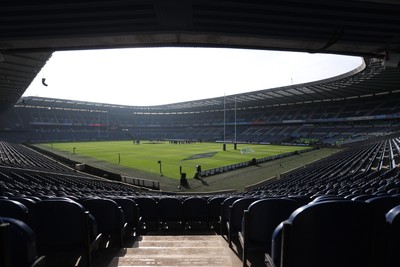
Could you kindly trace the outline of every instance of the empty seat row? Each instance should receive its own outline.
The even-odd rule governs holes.
[[[264,253],[268,254],[269,263],[278,266],[375,266],[398,266],[399,263],[382,265],[382,262],[387,261],[389,256],[384,250],[398,249],[400,238],[400,230],[393,228],[391,221],[395,221],[394,216],[394,210],[400,210],[400,197],[394,196],[372,196],[364,201],[347,199],[340,197],[327,196],[317,198],[304,205],[289,198],[267,198],[254,201],[244,211],[243,216],[242,227],[238,230],[242,256],[243,266],[247,266],[248,253],[259,256]],[[337,255],[330,265],[324,261],[342,249],[344,249],[343,256]],[[305,257],[303,264],[300,259],[292,261],[292,257]],[[369,253],[364,262],[360,257],[365,253]],[[231,209],[235,207],[235,202],[240,203],[240,200],[235,200],[231,206]],[[340,265],[341,258],[348,263]],[[360,250],[354,251],[350,250],[353,246]],[[300,242],[289,246],[291,241]],[[294,230],[290,227],[295,220]],[[299,220],[300,216],[304,216],[304,221]],[[298,231],[295,236],[292,231]],[[369,251],[364,247],[369,245]],[[359,261],[362,265],[356,265]],[[370,265],[364,265],[366,261]],[[393,258],[389,261],[393,263]]]
[[[400,262],[396,254],[399,248],[400,212],[400,206],[396,206],[385,215],[368,203],[356,201],[332,201],[327,201],[310,203],[294,211],[287,220],[283,221],[273,232],[271,255],[266,256],[269,265],[284,267],[294,266],[298,267],[305,266],[381,266],[390,267],[399,266]]]
[[[14,200],[4,199],[0,199],[0,216],[10,217],[23,223],[33,230],[37,241],[37,251],[39,255],[45,255],[48,266],[75,266],[76,262],[80,262],[80,266],[91,266],[92,253],[98,249],[106,249],[109,247],[123,247],[124,238],[128,229],[128,225],[132,223],[131,227],[137,227],[137,222],[135,225],[128,217],[129,223],[125,219],[125,214],[115,201],[108,199],[87,199],[83,200],[79,203],[67,198],[56,198],[38,201],[29,210],[22,204]],[[133,213],[126,215],[131,217],[134,213],[138,214],[136,204],[131,200],[126,200],[132,204]]]

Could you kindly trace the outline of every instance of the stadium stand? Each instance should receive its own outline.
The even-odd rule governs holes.
[[[68,262],[81,258],[77,264],[83,266],[116,267],[115,261],[104,260],[103,255],[122,256],[108,248],[100,247],[96,224],[103,231],[103,222],[93,209],[77,203],[86,199],[101,199],[122,206],[108,219],[131,224],[137,237],[150,233],[163,234],[170,222],[186,224],[177,234],[192,234],[199,230],[192,222],[206,223],[206,230],[227,234],[234,245],[242,243],[242,254],[239,246],[232,246],[242,257],[242,265],[263,266],[263,261],[252,262],[255,256],[268,259],[272,266],[398,266],[399,222],[399,206],[395,207],[400,191],[400,156],[399,121],[400,117],[399,24],[400,5],[392,0],[306,1],[124,1],[35,1],[31,3],[16,0],[1,2],[0,87],[0,196],[1,202],[25,206],[32,228],[17,219],[3,216],[19,217],[4,205],[0,206],[0,266],[42,266],[44,257],[46,266],[76,266]],[[192,46],[295,50],[313,53],[320,52],[364,56],[364,64],[354,71],[326,80],[223,97],[147,107],[136,107],[37,97],[19,98],[55,50],[63,50],[129,46]],[[294,144],[343,147],[341,152],[280,176],[244,192],[211,194],[192,199],[192,195],[178,195],[143,191],[131,185],[78,172],[29,148],[25,143],[104,140],[159,140],[220,141],[225,138],[231,142]],[[264,214],[253,211],[260,202],[284,201],[291,198],[301,206],[291,213],[292,209],[272,223],[248,227],[253,222],[262,222]],[[232,204],[245,199],[260,199],[243,210],[244,223],[234,228],[238,235],[230,235],[226,228]],[[127,254],[132,245],[118,228],[118,246],[124,246],[123,252]],[[124,206],[128,202],[137,204],[139,219]],[[266,239],[260,240],[253,235],[261,232],[268,233]],[[224,118],[227,126],[226,137],[222,129]],[[173,214],[170,203],[178,204]],[[203,217],[206,213],[203,198],[206,202],[208,218]],[[221,166],[219,172],[233,167]],[[195,246],[196,253],[204,250]],[[204,170],[214,174],[218,170]]]
[[[224,113],[225,113],[226,139],[231,142],[278,143],[304,143],[339,144],[353,142],[397,131],[399,126],[400,97],[396,88],[386,88],[377,94],[366,91],[364,95],[357,95],[361,86],[378,90],[376,83],[381,80],[396,81],[399,73],[397,69],[385,69],[379,59],[365,59],[366,63],[357,72],[318,82],[278,88],[280,92],[288,95],[287,101],[275,103],[268,95],[269,90],[262,90],[251,93],[228,96],[228,100],[221,98],[212,99],[215,101],[202,100],[152,107],[138,107],[34,97],[23,98],[15,105],[1,114],[0,121],[0,134],[1,140],[17,143],[26,142],[86,141],[95,140],[195,140],[214,141],[223,140]],[[343,97],[332,95],[326,99],[322,97],[311,98],[307,101],[298,101],[293,93],[306,97],[321,93],[329,88],[339,88],[348,90],[350,95]],[[224,111],[223,101],[228,102]]]
[[[305,206],[307,202],[319,203],[352,199],[365,202],[372,207],[379,206],[385,207],[381,214],[384,214],[397,204],[400,187],[399,177],[400,137],[392,136],[349,145],[347,149],[283,176],[277,180],[272,180],[261,186],[252,189],[247,192],[204,196],[195,198],[187,196],[164,196],[160,193],[154,192],[143,193],[135,187],[115,181],[91,177],[60,166],[38,153],[33,154],[38,165],[32,168],[22,164],[17,160],[11,161],[0,167],[0,178],[2,202],[24,202],[31,203],[27,214],[36,209],[36,203],[42,203],[62,198],[67,198],[85,202],[87,198],[101,198],[115,201],[120,198],[130,199],[130,203],[136,203],[140,218],[134,219],[133,224],[138,223],[134,236],[145,235],[150,232],[160,231],[165,233],[178,230],[187,232],[213,230],[227,235],[227,240],[234,247],[242,242],[242,258],[244,267],[248,259],[248,253],[252,257],[267,253],[273,258],[273,250],[268,249],[268,246],[246,241],[254,236],[255,226],[248,229],[247,223],[262,221],[261,212],[252,213],[251,203],[241,208],[239,212],[233,212],[235,204],[250,199],[252,203],[258,199],[263,201],[292,199]],[[3,141],[3,148],[7,150],[10,158],[18,158],[26,148]],[[124,246],[122,227],[118,232],[119,246]],[[51,253],[40,248],[39,253],[53,258]],[[252,219],[246,219],[242,227],[243,214],[252,214]],[[38,245],[42,241],[42,234],[38,234]],[[268,231],[272,235],[273,226],[268,229],[258,231]],[[0,214],[4,216],[6,209],[0,208]],[[123,224],[121,217],[111,216]],[[194,222],[201,223],[202,227],[194,227]],[[101,222],[94,216],[100,230]],[[392,198],[393,202],[386,204]],[[273,224],[279,224],[279,220]]]

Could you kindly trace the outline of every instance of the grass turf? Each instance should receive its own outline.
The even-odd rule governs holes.
[[[219,143],[170,144],[169,142],[149,142],[145,141],[140,144],[134,144],[130,141],[107,141],[103,142],[83,142],[63,143],[43,144],[56,150],[66,151],[72,155],[78,155],[109,163],[150,173],[160,175],[160,166],[162,175],[169,178],[176,179],[180,179],[180,167],[182,167],[182,172],[186,173],[188,178],[193,177],[196,171],[196,166],[201,165],[202,170],[210,169],[214,168],[251,160],[253,158],[260,158],[305,149],[307,147],[270,145],[246,144],[237,144],[237,150],[234,149],[233,144],[226,144],[226,151],[223,151],[223,145]]]

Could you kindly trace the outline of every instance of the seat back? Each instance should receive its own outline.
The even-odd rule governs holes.
[[[386,215],[386,220],[388,224],[388,229],[386,237],[386,245],[385,249],[386,253],[384,258],[386,259],[384,266],[387,267],[395,267],[400,266],[400,259],[398,255],[400,248],[400,205],[398,205],[389,211]]]
[[[186,222],[195,221],[200,221],[207,222],[208,220],[208,207],[207,200],[203,198],[199,197],[190,197],[186,199],[182,202],[183,208],[183,217]]]
[[[44,254],[71,250],[72,251],[81,250],[85,249],[90,241],[90,235],[88,229],[88,218],[84,208],[76,202],[69,200],[53,200],[49,199],[35,203],[33,211],[33,220],[34,230],[37,236],[39,253],[40,252]]]
[[[158,215],[159,225],[160,229],[167,230],[179,230],[183,228],[183,207],[182,202],[180,199],[172,197],[163,197],[158,200],[157,208],[158,206]]]
[[[138,205],[141,218],[142,217],[143,222],[153,221],[157,221],[158,216],[157,213],[157,201],[154,199],[150,197],[138,197],[134,199],[135,203]]]
[[[268,199],[259,200],[251,204],[248,209],[246,222],[248,223],[242,227],[245,231],[246,240],[251,243],[256,243],[264,246],[265,252],[269,254],[271,253],[271,246],[272,234],[276,227],[283,221],[289,218],[289,217],[300,205],[295,201],[290,199],[276,198],[272,198]]]
[[[144,234],[149,230],[156,230],[158,227],[158,214],[157,201],[154,199],[150,197],[137,197],[133,199],[138,206],[141,219],[139,223],[139,226],[140,234]]]
[[[33,206],[36,202],[36,201],[30,198],[26,197],[11,197],[10,199],[17,201],[23,204],[28,210],[28,211],[33,208]]]
[[[27,207],[21,203],[17,201],[9,199],[0,199],[0,216],[13,218],[16,219],[20,220],[27,224],[30,224],[29,216]]]
[[[270,255],[275,266],[279,267],[281,266],[281,262],[282,240],[282,236],[283,226],[285,222],[285,221],[280,222],[277,227],[273,230],[271,240],[271,253]]]
[[[99,232],[105,235],[120,235],[124,224],[123,213],[121,209],[116,202],[110,199],[96,198],[91,199],[87,199],[82,202],[82,206],[92,215],[93,215],[97,223],[97,227]]]
[[[210,221],[218,221],[220,216],[221,216],[221,206],[222,202],[227,198],[225,197],[212,197],[214,198],[209,199],[207,203],[208,203],[208,216]]]
[[[284,267],[294,266],[298,267],[337,266],[346,267],[363,266],[370,267],[379,265],[382,258],[383,236],[383,231],[385,224],[385,220],[384,215],[376,211],[372,206],[367,203],[355,201],[326,201],[318,203],[312,203],[302,207],[293,212],[286,223],[283,224],[282,239],[282,258],[281,266]]]
[[[259,199],[255,198],[244,197],[233,202],[229,209],[229,216],[228,220],[229,224],[230,235],[234,235],[236,233],[241,230],[244,211],[245,210],[249,207],[249,205]]]
[[[367,199],[365,202],[369,203],[380,212],[383,214],[385,214],[391,210],[393,208],[399,205],[400,205],[400,197],[392,196],[378,196]]]
[[[139,210],[136,204],[133,200],[127,198],[123,198],[122,197],[118,198],[114,198],[111,200],[114,200],[121,208],[124,213],[124,218],[126,223],[127,222],[129,226],[136,227],[138,226],[139,216]]]
[[[163,198],[160,198],[158,202],[158,215],[159,221],[165,222],[172,221],[182,221],[182,214],[183,216],[182,209],[182,202],[180,199],[172,197],[167,197]]]
[[[220,216],[222,221],[228,221],[229,217],[229,210],[230,206],[237,200],[242,198],[238,196],[232,196],[228,198],[227,198],[222,202],[221,207],[221,211]]]
[[[3,255],[4,259],[7,257],[9,262],[7,263],[2,262],[2,264],[10,264],[9,267],[29,267],[36,261],[37,257],[36,244],[36,240],[35,235],[32,229],[26,224],[24,222],[17,219],[5,217],[0,217],[0,224],[2,223],[8,225],[7,227],[6,236],[2,237],[7,239],[0,242],[5,242],[8,248],[2,248],[2,253],[7,253],[7,249],[10,254],[8,255]]]
[[[320,202],[324,201],[339,200],[345,200],[344,196],[330,195],[323,195],[319,196],[313,199],[312,202]]]

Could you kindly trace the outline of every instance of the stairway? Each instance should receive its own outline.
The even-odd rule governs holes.
[[[168,236],[147,235],[141,237],[134,244],[132,248],[125,248],[114,258],[108,267],[152,266],[187,266],[194,267],[198,266],[217,267],[230,267],[243,266],[237,255],[230,249],[227,243],[221,236],[215,235],[190,235]]]

